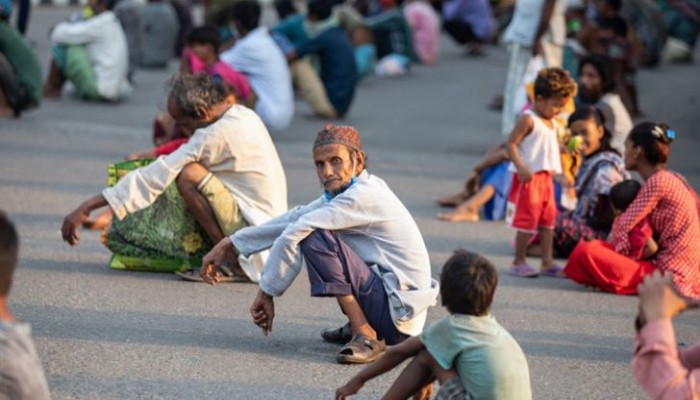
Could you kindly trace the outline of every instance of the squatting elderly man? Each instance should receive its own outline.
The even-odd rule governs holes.
[[[421,333],[426,319],[427,308],[435,303],[438,290],[437,282],[432,279],[428,253],[420,232],[410,213],[382,179],[365,170],[365,158],[357,131],[353,127],[329,125],[317,135],[313,148],[313,157],[317,173],[325,191],[321,197],[305,206],[300,206],[259,226],[245,228],[218,243],[204,258],[201,272],[204,279],[214,285],[217,281],[217,268],[224,259],[223,254],[232,248],[246,256],[271,248],[260,282],[260,289],[251,307],[251,313],[255,323],[267,334],[271,331],[274,317],[274,297],[282,295],[301,271],[302,257],[306,261],[311,287],[311,295],[316,297],[335,296],[349,323],[340,328],[324,330],[321,335],[325,341],[345,344],[335,359],[340,363],[369,363],[383,354],[386,343],[394,344]]]
[[[169,113],[183,130],[194,133],[189,141],[170,154],[159,158],[145,167],[130,172],[114,186],[87,200],[65,218],[62,229],[63,240],[75,246],[79,239],[75,229],[88,219],[91,211],[108,205],[118,219],[150,206],[174,180],[189,210],[214,244],[244,226],[260,224],[287,210],[287,192],[285,175],[275,147],[264,124],[252,110],[240,105],[229,105],[224,94],[208,76],[177,75],[171,79],[167,107]],[[233,252],[226,252],[225,258],[234,275],[244,279],[258,280],[264,261],[261,255],[249,258],[236,256]],[[198,271],[194,271],[193,275],[200,279]]]

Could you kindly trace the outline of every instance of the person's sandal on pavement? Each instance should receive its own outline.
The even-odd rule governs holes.
[[[247,283],[252,281],[246,276],[241,276],[233,273],[227,274],[225,269],[221,269],[218,279],[218,283],[234,282]],[[191,269],[184,271],[176,271],[175,273],[182,279],[186,281],[195,282],[204,282],[204,280],[200,274],[200,269],[196,268],[197,269]]]
[[[381,357],[385,351],[386,347],[384,340],[369,339],[363,335],[359,334],[351,339],[340,351],[336,357],[336,361],[341,364],[360,364],[372,362]]]
[[[349,342],[352,338],[352,334],[349,323],[346,324],[338,328],[330,328],[326,329],[321,332],[321,336],[324,341],[331,343],[341,344],[345,344]]]

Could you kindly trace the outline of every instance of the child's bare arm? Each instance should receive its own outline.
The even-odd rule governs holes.
[[[519,117],[513,130],[509,136],[507,142],[507,147],[510,158],[516,168],[519,180],[524,183],[531,179],[531,173],[524,165],[520,157],[517,147],[524,137],[532,131],[534,124],[533,120],[528,115],[523,115]]]
[[[335,397],[338,400],[346,399],[348,396],[356,394],[366,382],[393,369],[407,359],[416,355],[424,346],[418,337],[412,337],[397,345],[389,347],[384,355],[361,371],[343,386],[337,389]]]
[[[653,238],[649,238],[643,251],[642,255],[642,259],[648,259],[652,257],[657,253],[659,248],[657,243]]]

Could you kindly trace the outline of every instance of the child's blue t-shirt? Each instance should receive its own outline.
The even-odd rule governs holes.
[[[433,323],[421,334],[420,340],[435,360],[445,369],[451,369],[454,365],[467,392],[467,399],[527,400],[532,398],[528,365],[524,353],[512,336],[490,315],[479,317],[460,314],[453,314]]]

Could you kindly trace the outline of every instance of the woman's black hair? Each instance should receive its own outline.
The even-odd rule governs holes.
[[[648,162],[654,165],[663,164],[667,162],[671,143],[675,137],[675,132],[669,128],[664,124],[649,122],[643,122],[636,125],[631,131],[628,138],[634,146],[639,146],[641,147]]]
[[[579,106],[570,116],[568,119],[568,125],[571,126],[575,121],[593,119],[597,127],[602,125],[604,133],[600,143],[600,149],[596,152],[609,151],[615,152],[616,154],[620,155],[619,151],[614,148],[611,143],[612,143],[613,136],[609,129],[605,125],[606,120],[604,115],[601,110],[594,106]]]
[[[590,64],[596,71],[600,77],[602,89],[603,93],[610,93],[615,91],[615,66],[611,58],[606,55],[590,55],[582,58],[579,63],[578,74],[580,75],[584,65]]]

